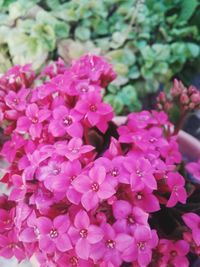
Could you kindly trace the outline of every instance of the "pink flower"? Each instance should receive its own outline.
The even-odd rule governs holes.
[[[135,228],[139,225],[148,225],[148,214],[138,207],[133,207],[129,202],[122,200],[117,200],[113,205],[113,214],[116,220],[116,222],[114,224],[115,229],[119,232],[124,232],[126,233],[133,232]]]
[[[101,157],[95,161],[97,165],[102,165],[106,170],[106,180],[110,183],[115,187],[119,182],[129,184],[130,177],[129,177],[130,175],[126,170],[124,167],[123,163],[126,159],[122,156],[117,156],[110,160],[105,157]]]
[[[159,210],[160,208],[158,200],[156,197],[149,188],[145,187],[144,189],[136,192],[133,192],[132,200],[134,205],[139,207],[145,211],[148,212],[154,212]]]
[[[90,210],[96,207],[98,204],[100,200],[104,200],[110,198],[115,192],[115,190],[112,184],[107,181],[106,180],[106,171],[104,167],[102,166],[94,166],[89,172],[88,176],[84,175],[79,175],[72,183],[75,189],[82,194],[81,202],[83,206],[86,210]]]
[[[23,137],[16,133],[15,132],[12,136],[10,141],[7,141],[5,142],[1,151],[1,154],[10,162],[12,162],[14,159],[19,149],[23,147],[26,143],[26,142]]]
[[[27,156],[22,169],[24,169],[23,176],[26,180],[32,180],[34,177],[36,171],[39,167],[39,165],[51,155],[51,153],[47,151],[37,150],[33,151],[35,152],[29,153],[29,152],[26,154]]]
[[[72,183],[80,174],[82,169],[80,162],[77,160],[76,160],[72,162],[67,162],[67,168],[66,175],[68,180],[67,185],[66,191],[66,195],[69,201],[74,204],[79,204],[81,200],[81,193],[77,192],[74,187]],[[63,185],[63,188],[66,187],[66,186]],[[69,182],[69,186],[68,184]]]
[[[75,250],[77,254],[81,259],[85,259],[86,260],[89,258],[91,245],[99,242],[103,237],[103,233],[102,229],[94,225],[90,224],[90,219],[87,214],[84,210],[80,210],[76,215],[74,221],[74,226],[71,226],[69,230],[69,235],[72,241],[75,246]]]
[[[46,109],[41,109],[40,111],[37,105],[38,104],[29,104],[26,110],[26,116],[23,116],[19,118],[17,122],[17,126],[16,130],[17,132],[25,134],[25,133],[29,132],[33,140],[40,137],[42,130],[42,122],[49,118],[50,114],[50,111]]]
[[[19,175],[16,174],[12,175],[11,179],[13,184],[13,187],[10,194],[9,199],[14,201],[18,201],[23,200],[27,191],[27,187],[25,181],[22,176],[23,175]]]
[[[200,216],[194,213],[190,212],[191,213],[187,213],[182,216],[183,219],[185,223],[192,231],[192,235],[194,240],[199,247],[200,245]]]
[[[17,93],[13,91],[9,91],[5,98],[5,102],[8,107],[15,110],[19,111],[23,111],[26,107],[27,104],[26,99],[30,91],[24,88],[20,90]]]
[[[72,161],[80,158],[82,155],[91,151],[95,148],[94,147],[90,145],[83,145],[83,143],[82,139],[74,137],[68,143],[62,142],[55,143],[56,152],[60,155],[67,157],[70,161]]]
[[[158,238],[156,233],[155,230],[151,231],[147,226],[137,226],[134,232],[134,241],[128,248],[123,251],[122,256],[124,260],[129,262],[132,261],[137,260],[139,264],[139,266],[149,266],[147,265],[151,262],[152,254],[152,249],[156,247],[158,243]]]
[[[27,220],[27,227],[24,227],[20,234],[19,235],[19,240],[25,243],[27,243],[29,244],[37,241],[40,233],[39,234],[39,229],[37,227],[37,218],[35,212],[33,211],[30,215]]]
[[[136,191],[142,190],[145,186],[145,185],[151,189],[153,189],[152,190],[157,188],[157,184],[155,179],[153,175],[153,169],[149,161],[146,159],[142,157],[141,158],[133,162],[132,158],[128,161],[124,163],[125,168],[130,172],[130,182],[132,189],[134,189]]]
[[[0,233],[6,233],[4,232],[12,229],[13,229],[14,222],[13,219],[15,214],[15,210],[14,208],[10,210],[0,209]]]
[[[171,173],[168,173],[167,183],[171,192],[171,194],[169,199],[167,203],[167,207],[172,207],[176,205],[178,201],[184,204],[186,203],[187,195],[185,188],[184,189],[185,182],[184,178],[178,173],[174,173],[170,172]]]
[[[138,113],[132,113],[128,115],[128,126],[132,126],[130,127],[133,128],[138,129],[136,128],[142,129],[146,128],[150,124],[155,124],[156,122],[152,115],[149,111],[148,111],[145,110]]]
[[[94,265],[93,261],[88,259],[89,260],[84,260],[77,256],[76,252],[73,250],[70,251],[60,257],[57,262],[59,267],[76,267],[74,266],[83,267],[93,267]]]
[[[69,251],[72,247],[71,242],[68,236],[67,232],[69,228],[70,224],[69,217],[66,215],[58,215],[52,222],[49,218],[45,217],[39,217],[37,220],[37,225],[39,232],[39,246],[41,250],[47,253],[51,253],[55,252],[56,248],[61,252]]]
[[[177,142],[173,139],[171,139],[168,145],[161,147],[160,150],[161,156],[165,158],[167,164],[169,164],[180,163],[182,159],[182,157],[179,151],[179,148]]]
[[[64,161],[63,157],[59,156],[56,156],[51,158],[48,162],[45,162],[48,164],[43,165],[39,168],[37,170],[35,175],[38,180],[44,182],[44,186],[49,190],[53,192],[65,192],[69,186],[70,184],[70,180],[68,176],[67,177],[69,162],[65,161]]]
[[[122,251],[129,247],[133,241],[133,237],[124,233],[116,233],[115,229],[109,224],[105,223],[106,224],[102,224],[101,228],[102,228],[104,235],[103,239],[98,243],[93,245],[91,249],[91,257],[95,262],[101,259],[101,263],[102,262],[107,264],[104,266],[120,266],[122,262]]]
[[[78,102],[75,108],[79,113],[85,116],[88,120],[91,125],[94,126],[98,124],[102,116],[112,113],[112,109],[111,106],[105,103],[102,103],[102,98],[100,94],[96,92],[89,92],[88,94],[79,101]]]
[[[25,259],[26,256],[23,249],[23,245],[20,241],[19,243],[17,233],[14,229],[13,231],[9,231],[6,235],[0,235],[0,256],[1,256],[8,259],[12,258],[14,256],[20,261],[24,259]]]
[[[172,240],[161,239],[159,243],[160,251],[163,255],[163,261],[167,264],[177,267],[189,267],[189,262],[186,256],[189,251],[189,246],[187,242],[183,240],[180,240],[176,242],[170,241]]]
[[[82,137],[83,132],[83,128],[80,122],[79,121],[81,120],[82,116],[80,116],[74,109],[70,110],[64,106],[63,105],[58,107],[53,110],[53,118],[50,123],[49,126],[49,130],[52,134],[53,136],[57,137],[65,135],[66,133],[73,137]]]
[[[193,175],[195,179],[199,180],[200,182],[200,159],[196,162],[191,162],[187,164],[186,163],[186,167],[187,171]]]
[[[71,70],[73,72],[81,78],[87,79],[89,78],[92,82],[99,83],[101,87],[106,87],[111,81],[115,79],[116,75],[112,68],[110,64],[108,64],[105,60],[98,56],[94,55],[86,55],[82,57],[77,61],[73,63]]]

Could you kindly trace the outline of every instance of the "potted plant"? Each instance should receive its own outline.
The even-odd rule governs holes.
[[[1,227],[0,240],[0,255],[9,258],[14,256],[20,261],[26,258],[33,258],[41,267],[98,266],[134,266],[187,266],[198,258],[200,242],[198,232],[200,217],[196,211],[199,207],[198,163],[188,164],[187,169],[194,174],[194,181],[187,177],[178,144],[178,129],[170,122],[164,109],[173,110],[172,103],[165,100],[163,95],[159,96],[158,110],[144,111],[128,115],[126,124],[112,122],[114,115],[111,105],[102,102],[102,91],[116,76],[109,64],[98,56],[87,55],[74,62],[69,69],[60,61],[44,69],[37,77],[29,66],[11,68],[0,80],[1,92],[1,120],[4,133],[10,138],[2,145],[1,156],[9,162],[1,181],[10,186],[10,194],[0,196]],[[199,107],[200,99],[198,91],[184,88],[181,84],[176,82],[175,86],[178,91],[184,90],[176,97],[178,102],[183,92],[188,94],[187,112]]]

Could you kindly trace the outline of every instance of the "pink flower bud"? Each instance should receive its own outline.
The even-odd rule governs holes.
[[[189,96],[188,98],[187,94],[182,94],[180,97],[180,102],[183,104],[187,104],[189,101]]]
[[[196,92],[192,94],[191,97],[192,102],[196,104],[200,104],[200,93],[198,92]]]

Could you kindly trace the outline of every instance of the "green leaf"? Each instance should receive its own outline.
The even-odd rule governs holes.
[[[199,56],[200,52],[200,46],[196,44],[192,43],[188,43],[187,45],[188,49],[191,54],[192,58],[193,56],[194,58]]]
[[[127,85],[123,87],[122,87],[121,91],[118,94],[118,95],[122,101],[123,101],[124,105],[130,105],[131,103],[132,102],[136,100],[137,98],[137,94],[135,88],[131,85]]]
[[[37,69],[40,68],[47,58],[48,54],[43,48],[36,37],[31,37],[25,34],[21,33],[20,33],[16,30],[12,30],[14,31],[11,31],[8,37],[8,45],[10,54],[12,58],[13,63],[22,65],[27,64],[32,64],[33,69]]]
[[[78,26],[75,31],[75,34],[76,38],[77,38],[82,41],[85,41],[89,39],[90,37],[90,29],[86,28],[87,27]]]
[[[130,79],[138,79],[140,76],[141,75],[139,70],[137,66],[135,65],[134,65],[129,69],[128,76]]]
[[[45,1],[47,6],[52,10],[58,9],[57,8],[60,4],[59,0],[47,0]]]
[[[119,91],[119,87],[116,86],[111,83],[112,84],[109,84],[107,88],[110,93],[115,94]]]
[[[56,23],[54,27],[55,33],[57,37],[58,38],[67,38],[69,36],[69,32],[70,28],[68,24],[64,22],[58,22],[60,23]]]
[[[122,111],[124,106],[122,100],[118,97],[114,95],[110,94],[109,94],[104,97],[104,101],[112,105],[113,108],[116,114],[120,114]]]
[[[50,25],[44,24],[35,24],[32,30],[32,36],[38,38],[38,39],[43,47],[48,51],[53,51],[55,47],[56,42],[56,38],[54,30]]]
[[[28,0],[30,1],[24,0],[17,0],[19,1],[12,2],[10,3],[8,8],[9,10],[9,16],[10,20],[15,20],[20,17],[24,17],[29,10],[38,2],[40,1],[36,0]]]
[[[197,7],[199,4],[198,0],[182,0],[181,3],[181,12],[179,17],[179,21],[188,21],[191,17],[195,11]]]
[[[10,59],[8,55],[8,47],[6,46],[1,45],[0,48],[0,73],[5,73],[8,69],[9,68],[11,67],[11,63]]]

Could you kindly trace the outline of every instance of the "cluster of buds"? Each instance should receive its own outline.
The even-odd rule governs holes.
[[[173,86],[170,91],[170,96],[168,97],[165,92],[161,92],[157,98],[158,106],[159,109],[167,112],[174,106],[172,105],[177,105],[180,109],[182,112],[186,113],[200,108],[200,92],[196,87],[191,85],[187,88],[184,86],[182,82],[175,79],[174,82]]]

